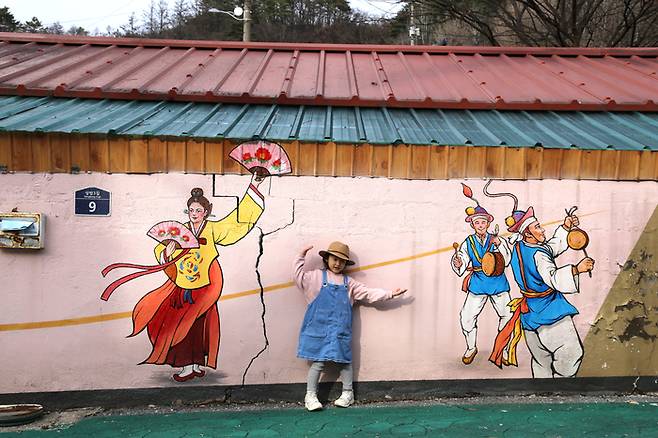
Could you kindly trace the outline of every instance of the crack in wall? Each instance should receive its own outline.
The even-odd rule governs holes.
[[[259,236],[259,253],[256,260],[255,270],[260,291],[259,292],[259,297],[261,302],[262,310],[261,315],[264,344],[260,351],[252,358],[244,371],[241,382],[241,386],[245,385],[246,376],[250,368],[254,362],[262,353],[266,351],[269,345],[269,340],[267,334],[266,322],[265,318],[266,314],[266,308],[264,300],[264,288],[259,268],[261,259],[264,254],[264,239],[265,237],[280,231],[292,225],[295,220],[295,200],[292,198],[292,216],[290,222],[274,230],[264,233],[261,227],[257,226],[260,233]]]

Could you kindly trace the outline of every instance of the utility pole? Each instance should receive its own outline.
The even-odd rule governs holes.
[[[251,16],[252,0],[244,0],[244,7],[243,30],[243,42],[247,42],[251,41]]]
[[[420,28],[416,24],[416,18],[414,8],[414,1],[409,1],[410,13],[410,20],[409,31],[410,45],[416,45],[416,39],[420,34]]]

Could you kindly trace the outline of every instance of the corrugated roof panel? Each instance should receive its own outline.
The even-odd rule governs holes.
[[[409,110],[414,114],[415,114],[424,130],[428,135],[432,142],[440,144],[463,144],[466,138],[451,125],[445,122],[442,110]]]
[[[418,103],[422,102],[426,99],[427,94],[414,75],[415,71],[411,70],[408,62],[406,61],[407,57],[413,58],[417,58],[421,56],[420,54],[411,54],[406,56],[399,53],[383,53],[375,55],[376,59],[375,64],[377,67],[381,66],[385,79],[390,86],[393,92],[393,96],[400,95],[405,95],[405,100]]]
[[[65,118],[68,111],[78,103],[78,99],[69,99],[64,101],[57,101],[49,100],[32,110],[26,111],[9,118],[12,121],[4,125],[8,130],[19,129],[29,131],[37,131],[40,127],[44,125],[44,121],[51,120],[59,115]],[[92,103],[97,103],[97,101],[88,101]]]
[[[363,123],[367,140],[368,143],[379,144],[390,144],[402,141],[394,125],[392,126],[383,109],[377,108],[363,108],[361,111],[361,116]]]
[[[230,134],[227,132],[225,136],[229,135],[232,137],[240,139],[248,139],[254,137],[260,137],[261,133],[271,118],[276,108],[275,106],[259,105],[249,106],[243,117],[240,117],[230,129]]]
[[[420,56],[405,56],[407,64],[413,73],[418,85],[431,101],[444,102],[450,102],[455,105],[463,101],[484,103],[492,101],[481,88],[468,78],[464,77],[464,71],[454,59],[454,54],[431,54],[425,53]]]
[[[20,97],[12,97],[3,99],[3,104],[0,108],[0,118],[3,118],[22,113],[22,112],[38,107],[42,104],[46,102],[49,98],[32,99],[27,99]]]
[[[40,114],[38,118],[33,125],[35,126],[37,130],[49,132],[49,131],[70,132],[74,131],[79,126],[81,121],[87,121],[92,119],[92,115],[98,112],[103,106],[103,101],[81,100],[77,100],[70,107],[64,108],[54,108],[54,111],[48,116],[45,114]]]
[[[392,109],[387,110],[394,125],[401,138],[402,142],[408,144],[431,144],[432,140],[418,120],[415,114],[409,110],[405,109]]]
[[[531,140],[531,139],[523,134],[521,130],[516,128],[512,123],[506,123],[507,119],[504,117],[500,117],[500,112],[490,111],[471,111],[474,120],[489,131],[492,137],[500,141],[500,144],[511,146],[527,146]]]
[[[254,81],[251,91],[252,96],[267,97],[280,94],[283,90],[284,82],[287,75],[292,72],[289,68],[293,59],[293,52],[279,52],[273,51],[266,62],[261,69],[261,77]]]
[[[173,135],[177,136],[184,135],[185,129],[189,126],[193,126],[195,119],[190,120],[185,114],[194,106],[193,115],[199,116],[197,120],[201,118],[201,114],[206,113],[212,105],[210,104],[201,104],[197,107],[196,105],[188,103],[178,103],[170,102],[160,110],[151,114],[137,125],[121,133],[123,134],[134,135],[139,135],[150,134],[154,132],[159,132],[163,135]]]
[[[387,96],[383,89],[378,69],[373,62],[373,53],[354,53],[350,52],[353,67],[355,72],[356,88],[359,98],[370,101],[382,101],[386,100]]]
[[[131,135],[180,136],[239,139],[262,138],[278,141],[292,141],[391,144],[395,143],[497,146],[501,144],[518,147],[541,145],[548,148],[563,148],[639,150],[645,149],[658,151],[658,113],[620,112],[583,112],[428,110],[375,108],[221,104],[96,100],[0,96],[0,130],[8,131],[86,133]]]
[[[311,141],[326,141],[325,135],[327,108],[323,107],[306,107],[303,112],[302,118],[298,122],[298,130],[296,135],[299,140]]]
[[[622,96],[630,104],[645,102],[649,96],[654,96],[658,91],[658,82],[655,78],[646,80],[644,75],[638,74],[630,69],[624,67],[624,75],[617,72],[612,73],[607,64],[595,63],[587,57],[554,57],[546,60],[546,66],[550,68],[553,73],[580,87],[586,92],[605,102],[614,101],[617,96]]]
[[[5,46],[0,52],[0,94],[110,99],[167,100],[221,103],[382,107],[392,108],[620,111],[658,111],[658,48],[593,49],[565,48],[397,46],[219,42],[127,39],[0,33]]]
[[[445,123],[451,126],[462,135],[465,140],[463,140],[464,143],[476,145],[500,145],[502,140],[491,132],[489,128],[477,122],[470,111],[442,111]]]
[[[214,137],[219,136],[224,137],[231,128],[242,118],[249,108],[249,105],[233,105],[219,104],[219,107],[213,107],[204,123],[191,127],[186,131],[189,135],[201,137]]]
[[[658,118],[642,117],[642,114],[634,113],[629,114],[628,117],[620,117],[615,113],[588,113],[589,117],[618,131],[628,137],[636,139],[641,143],[643,149],[651,149],[656,141],[656,132],[658,132]],[[601,115],[607,115],[610,117],[601,117]]]
[[[287,95],[288,98],[302,100],[313,100],[318,96],[323,96],[323,91],[322,84],[317,83],[320,76],[324,79],[324,69],[320,70],[324,65],[324,54],[320,51],[309,52],[304,51],[299,53],[298,61],[295,67]]]
[[[360,131],[357,124],[357,115],[353,108],[339,107],[335,107],[332,112],[333,117],[332,126],[332,138],[337,142],[355,142],[354,140],[360,141],[365,136]]]
[[[562,113],[546,112],[540,112],[532,115],[538,125],[542,127],[548,136],[552,137],[552,140],[543,141],[542,146],[549,148],[564,148],[566,143],[570,143],[568,146],[580,147],[586,149],[599,149],[604,148],[608,145],[602,145],[600,141],[593,135],[593,129],[585,130],[581,129]]]
[[[319,92],[328,99],[335,100],[348,100],[352,97],[352,93],[350,81],[351,74],[348,70],[348,65],[345,52],[324,52],[325,66],[319,65],[318,67],[324,70],[324,78],[321,82],[322,86],[321,90],[318,86]]]
[[[622,63],[629,68],[638,71],[647,75],[655,77],[658,73],[658,60],[655,58],[646,58],[633,55],[627,58],[618,59],[614,57],[606,56],[605,58],[610,60],[618,64]]]
[[[246,52],[244,56],[236,60],[237,62],[232,65],[227,75],[223,78],[219,76],[222,80],[221,86],[214,91],[219,95],[230,96],[241,96],[250,94],[256,82],[263,77],[258,75],[260,66],[268,61],[268,51],[262,50],[252,50]],[[198,90],[201,92],[205,90]]]
[[[134,117],[134,110],[139,102],[133,101],[117,101],[105,100],[100,102],[98,110],[88,115],[87,119],[82,121],[79,127],[75,129],[76,132],[87,133],[108,133],[116,127],[126,123]],[[154,105],[151,102],[151,107]]]
[[[290,138],[298,112],[298,107],[292,106],[284,106],[282,107],[277,107],[277,110],[274,114],[271,121],[262,135],[263,138],[270,138],[285,139]]]
[[[595,118],[590,118],[588,114],[579,112],[572,113],[561,113],[558,117],[564,121],[570,123],[574,130],[578,129],[577,127],[587,124],[596,128],[588,134],[596,141],[596,145],[602,148],[606,148],[611,147],[615,144],[624,144],[633,149],[643,149],[643,143],[619,131],[619,124],[609,125],[603,120],[599,120]]]

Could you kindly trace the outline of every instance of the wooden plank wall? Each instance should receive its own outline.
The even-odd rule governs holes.
[[[658,151],[633,151],[560,149],[464,146],[424,146],[317,143],[303,143],[295,141],[282,144],[290,156],[294,175],[323,176],[365,176],[407,179],[452,179],[471,178],[532,179],[643,180],[658,181]],[[229,141],[206,141],[195,139],[176,139],[108,137],[60,134],[0,133],[0,168],[10,172],[53,172],[159,173],[166,172],[233,174],[247,173],[245,169],[227,156],[236,143]]]

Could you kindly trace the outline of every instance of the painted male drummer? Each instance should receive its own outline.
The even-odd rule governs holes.
[[[509,240],[512,254],[511,265],[515,279],[523,296],[512,301],[510,305],[514,313],[509,323],[499,332],[490,360],[500,367],[503,363],[503,352],[505,348],[509,349],[509,362],[516,366],[516,345],[521,337],[521,327],[532,357],[531,366],[533,377],[538,378],[575,376],[582,360],[583,352],[582,343],[574,325],[572,317],[578,313],[577,309],[567,301],[564,294],[579,293],[579,274],[591,271],[594,266],[594,260],[588,257],[583,258],[578,264],[558,267],[555,259],[568,249],[567,239],[568,231],[579,224],[579,218],[573,214],[565,217],[563,224],[555,230],[553,237],[547,241],[545,231],[535,216],[533,208],[529,207],[527,211],[515,211],[506,221],[509,231],[513,233]]]
[[[462,284],[462,290],[467,294],[460,315],[460,323],[466,342],[466,350],[463,355],[462,362],[466,365],[471,364],[478,352],[477,345],[477,320],[487,301],[491,302],[499,318],[499,330],[509,321],[512,315],[508,306],[510,299],[510,287],[502,269],[500,275],[486,276],[482,270],[482,260],[486,252],[498,252],[502,255],[504,267],[510,263],[510,252],[506,241],[488,232],[489,227],[494,218],[479,204],[475,207],[467,207],[465,220],[475,232],[466,238],[453,255],[451,262],[452,269],[459,277],[467,273]]]

